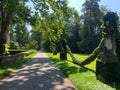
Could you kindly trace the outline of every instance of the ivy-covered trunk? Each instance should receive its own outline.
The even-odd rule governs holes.
[[[67,61],[67,51],[66,44],[66,40],[65,39],[61,39],[60,42],[60,59],[66,59]]]

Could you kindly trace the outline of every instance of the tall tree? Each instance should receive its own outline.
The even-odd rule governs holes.
[[[81,16],[84,24],[84,28],[83,33],[82,41],[80,42],[81,52],[85,52],[86,54],[86,51],[90,53],[96,46],[98,44],[97,40],[98,41],[95,37],[96,37],[96,35],[100,33],[100,29],[101,21],[100,23],[101,16],[101,12],[99,7],[99,3],[97,3],[101,0],[86,0],[84,4],[83,3],[83,7],[82,9],[83,15]]]
[[[47,1],[43,0],[41,0],[35,1],[37,0],[32,0],[33,4],[34,2],[34,6],[36,10],[36,11],[38,14],[36,17],[35,23],[37,23],[36,27],[38,27],[37,29],[43,33],[50,41],[55,41],[59,39],[60,39],[60,37],[62,33],[62,28],[64,27],[65,23],[63,17],[62,19],[63,15],[62,11],[58,6],[57,1],[51,0],[45,0]]]
[[[1,16],[0,21],[0,56],[2,56],[4,54],[5,50],[5,46],[7,38],[7,34],[9,33],[9,28],[11,25],[16,23],[17,22],[21,22],[22,19],[24,21],[28,19],[29,14],[30,10],[28,8],[25,3],[27,0],[0,0],[0,8],[1,6],[0,11],[0,18]]]
[[[38,46],[37,44],[38,48],[36,49],[40,50],[41,46],[42,37],[42,33],[39,31],[32,30],[31,33],[31,38],[32,36],[35,41],[36,39]]]
[[[29,43],[28,39],[29,41],[29,32],[25,25],[23,25],[17,24],[16,28],[15,29],[15,34],[16,40],[18,43],[20,47],[21,48],[27,44],[28,43]]]
[[[68,10],[66,16],[67,16],[66,23],[66,24],[63,30],[63,36],[67,41],[68,44],[73,52],[78,52],[79,51],[78,46],[78,42],[80,41],[80,37],[79,33],[81,24],[80,23],[80,17],[77,11],[73,8],[68,7]]]
[[[40,17],[39,20],[41,24],[39,24],[39,29],[48,39],[51,43],[52,45],[50,46],[54,46],[56,42],[58,42],[61,38],[62,32],[63,34],[63,29],[66,23],[66,22],[63,17],[64,17],[64,13],[63,12],[65,11],[63,11],[66,7],[67,2],[66,1],[68,0],[59,1],[61,0],[54,1],[56,0],[49,0],[43,1],[45,0],[38,1],[32,0],[34,4],[36,9],[40,15],[38,16]],[[42,7],[42,11],[41,9]],[[38,25],[37,26],[38,28]]]

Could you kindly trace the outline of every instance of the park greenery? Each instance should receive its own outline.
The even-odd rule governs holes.
[[[43,49],[47,51],[51,52],[54,54],[48,53],[49,57],[55,61],[55,62],[58,66],[64,73],[64,74],[70,78],[72,82],[76,85],[78,89],[83,90],[101,90],[101,88],[105,89],[106,90],[111,90],[115,89],[110,87],[106,85],[95,79],[95,62],[93,62],[85,67],[83,68],[75,64],[73,64],[71,58],[67,54],[67,46],[70,50],[72,56],[72,53],[79,53],[77,54],[73,54],[76,58],[78,60],[85,60],[86,57],[87,59],[87,55],[82,55],[85,54],[90,54],[98,45],[99,44],[102,37],[102,31],[104,27],[103,22],[103,18],[106,13],[110,11],[109,9],[104,6],[100,6],[99,4],[100,0],[87,0],[83,3],[81,13],[80,13],[76,10],[68,5],[68,0],[0,0],[0,57],[11,54],[10,51],[15,50],[15,52],[19,51],[20,50],[27,50],[34,49],[38,50]],[[0,78],[4,77],[8,72],[13,70],[16,65],[15,63],[12,67],[12,70],[9,66],[7,67],[0,67],[0,73],[4,73],[2,74],[1,74]],[[114,86],[112,86],[119,89],[118,85]],[[58,59],[58,54],[56,53],[60,53],[60,57]],[[119,26],[117,30],[120,30]],[[118,54],[119,50],[117,50]],[[31,26],[31,31],[30,29]],[[22,64],[21,62],[20,65]]]
[[[104,90],[102,89],[107,90],[118,90],[120,89],[120,85],[118,84],[113,84],[109,85],[105,84],[100,81],[96,79],[95,75],[96,69],[95,69],[96,67],[95,66],[96,62],[94,61],[91,63],[83,67],[80,67],[80,66],[73,63],[72,60],[72,59],[68,53],[67,57],[68,55],[68,60],[61,60],[59,59],[59,55],[54,55],[51,53],[47,53],[47,54],[55,63],[60,69],[72,82],[78,89],[79,90]],[[86,59],[89,56],[86,54],[75,54],[73,55],[77,58],[75,59],[79,59],[79,57],[82,61]]]
[[[0,56],[5,55],[9,50],[10,49],[38,49],[43,48],[48,51],[57,52],[61,51],[60,46],[61,48],[60,41],[65,38],[67,44],[68,44],[72,51],[72,52],[79,53],[91,53],[93,50],[98,44],[100,42],[102,29],[101,30],[102,20],[103,16],[110,10],[105,7],[106,6],[99,6],[99,0],[86,0],[82,7],[82,14],[79,15],[78,11],[68,5],[68,0],[17,0],[11,1],[9,0],[1,0],[0,3],[1,8],[0,11]],[[32,27],[31,31],[28,27]]]

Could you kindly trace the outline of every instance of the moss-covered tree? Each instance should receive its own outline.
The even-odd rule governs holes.
[[[104,25],[103,34],[102,32],[103,36],[103,37],[100,43],[97,48],[93,51],[91,55],[82,62],[75,62],[80,65],[85,65],[90,63],[97,58],[96,63],[96,75],[97,79],[98,79],[105,83],[113,83],[118,81],[119,79],[118,74],[119,76],[119,63],[117,62],[120,62],[119,59],[119,44],[118,40],[119,42],[118,33],[119,33],[117,27],[118,17],[116,13],[112,12],[108,12],[104,17]],[[117,44],[117,48],[116,46]]]

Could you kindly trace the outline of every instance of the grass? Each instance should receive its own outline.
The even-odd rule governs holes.
[[[34,50],[28,50],[32,53],[31,54],[27,56],[22,60],[13,64],[11,64],[7,66],[0,66],[0,80],[9,75],[10,73],[11,72],[19,67],[32,58],[36,53],[36,51]]]
[[[94,60],[93,62],[89,64],[84,67],[81,67],[77,65],[72,63],[71,57],[68,54],[68,60],[60,60],[59,57],[59,53],[58,55],[54,55],[51,53],[47,53],[47,54],[56,64],[61,70],[72,82],[78,89],[79,90],[120,90],[120,85],[114,85],[114,87],[112,87],[108,85],[103,83],[96,79],[95,74],[95,66],[96,62]],[[78,60],[86,60],[84,59],[88,57],[88,55],[76,54],[75,54],[74,55],[77,59]]]

